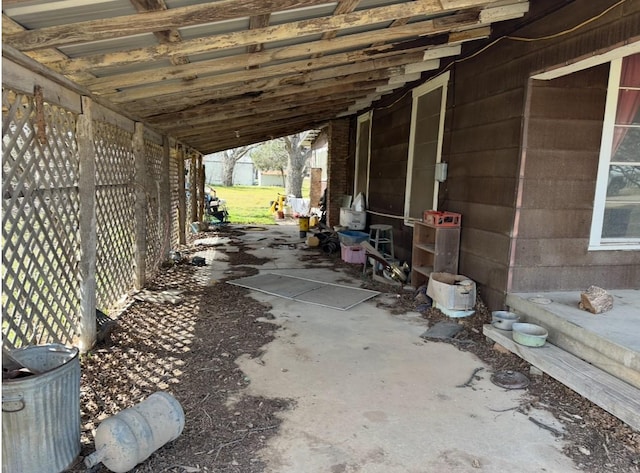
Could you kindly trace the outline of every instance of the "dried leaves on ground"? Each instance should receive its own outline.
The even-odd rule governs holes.
[[[281,421],[276,414],[290,408],[290,401],[282,399],[268,399],[246,395],[243,390],[250,382],[234,362],[239,356],[260,357],[262,347],[273,339],[276,326],[268,322],[270,308],[249,297],[246,289],[220,282],[210,284],[196,277],[197,269],[189,264],[179,264],[164,269],[146,288],[151,291],[178,290],[183,301],[179,304],[133,301],[122,313],[108,339],[82,358],[81,402],[82,420],[82,451],[77,463],[68,471],[72,473],[87,472],[81,460],[93,451],[93,434],[100,421],[138,403],[157,390],[167,391],[179,401],[185,413],[185,428],[181,435],[131,471],[139,473],[260,472],[265,468],[257,454],[269,437],[275,434]],[[243,277],[257,271],[251,267],[235,266],[232,278]],[[109,472],[103,465],[92,468],[91,473]],[[237,262],[249,263],[249,258],[237,258]]]
[[[250,382],[234,362],[241,355],[260,359],[262,347],[273,339],[277,326],[268,322],[270,308],[249,297],[246,289],[220,282],[212,284],[200,278],[196,268],[187,264],[165,266],[146,289],[154,291],[179,290],[183,299],[179,305],[134,301],[124,310],[107,340],[82,359],[81,405],[82,413],[82,453],[68,473],[87,473],[81,459],[93,451],[93,433],[100,421],[138,403],[156,390],[164,390],[175,396],[185,410],[186,424],[182,435],[159,450],[132,471],[138,473],[186,473],[215,472],[256,473],[265,471],[258,452],[277,431],[280,423],[279,413],[292,407],[291,400],[250,397],[243,390]],[[548,409],[564,426],[565,451],[582,471],[622,473],[640,471],[640,434],[549,376],[530,376],[528,363],[511,353],[496,350],[482,335],[482,326],[490,321],[490,313],[478,296],[475,316],[457,320],[464,328],[450,343],[477,356],[493,370],[515,370],[528,375],[531,381],[522,405],[508,408],[516,415],[526,415],[531,407]],[[300,252],[299,258],[312,265],[331,261],[335,270],[346,272],[352,278],[362,278],[363,287],[383,292],[379,305],[394,316],[416,311],[415,292],[405,290],[397,283],[374,282],[362,276],[362,266],[343,263],[337,254],[329,255],[317,250]],[[258,273],[255,267],[268,261],[245,252],[242,242],[234,241],[239,250],[227,254],[230,265],[229,278],[239,278]],[[429,324],[450,319],[436,309],[423,310],[422,316]],[[243,234],[235,229],[220,229],[223,236],[236,237]],[[102,465],[92,468],[91,473],[108,472]],[[198,250],[189,245],[182,253],[187,256]]]

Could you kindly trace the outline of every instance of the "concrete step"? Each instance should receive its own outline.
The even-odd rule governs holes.
[[[548,342],[542,347],[533,348],[520,345],[512,340],[511,331],[505,331],[497,329],[491,325],[484,325],[483,330],[484,335],[503,346],[592,402],[621,420],[636,430],[640,431],[640,389],[630,385],[554,345]]]
[[[521,321],[537,324],[546,328],[549,332],[548,341],[563,350],[640,389],[640,342],[637,334],[640,321],[635,307],[627,307],[618,300],[611,312],[595,315],[578,308],[579,293],[548,293],[550,303],[542,304],[531,301],[529,295],[508,294],[506,301],[511,310],[521,315]]]

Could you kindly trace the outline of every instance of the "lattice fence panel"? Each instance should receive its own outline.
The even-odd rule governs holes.
[[[105,122],[94,121],[93,126],[96,157],[96,209],[98,241],[97,246],[96,281],[96,291],[97,307],[104,311],[115,307],[119,299],[133,287],[134,267],[133,247],[134,243],[134,178],[135,174],[132,138],[132,133]]]
[[[80,301],[77,263],[80,245],[79,226],[78,160],[75,138],[76,115],[62,108],[41,101],[38,106],[34,97],[3,88],[3,136],[2,149],[3,177],[2,181],[3,201],[2,231],[3,243],[3,257],[2,332],[5,346],[12,347],[55,342],[71,344],[77,330]]]
[[[146,227],[147,231],[146,254],[146,271],[150,274],[154,272],[162,261],[162,249],[165,242],[168,242],[169,235],[165,233],[170,231],[170,226],[169,215],[160,215],[159,210],[159,192],[162,174],[163,147],[151,141],[146,140],[145,143],[145,156],[148,173],[149,184],[148,188],[147,199]]]
[[[192,205],[190,192],[191,182],[192,163],[191,159],[185,159],[185,164],[184,166],[186,174],[185,177],[185,184],[186,190],[185,194],[186,204],[186,220],[187,232],[191,231],[190,230],[190,225],[192,222]]]
[[[177,248],[179,244],[179,188],[178,184],[179,180],[179,167],[177,158],[171,157],[169,164],[169,170],[170,200],[171,224],[171,248]]]

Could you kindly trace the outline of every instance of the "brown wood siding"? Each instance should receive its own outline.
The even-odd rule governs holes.
[[[591,223],[608,76],[608,65],[603,65],[550,81],[532,81],[524,165],[521,184],[522,198],[519,222],[513,248],[513,263],[511,287],[513,291],[578,290],[594,284],[606,287],[636,287],[640,279],[635,268],[640,264],[640,252],[604,251],[588,251],[588,239]],[[634,279],[625,278],[636,275]]]
[[[591,220],[608,70],[595,72],[577,82],[575,77],[560,78],[554,88],[545,83],[545,94],[537,94],[530,104],[526,150],[521,145],[525,120],[525,104],[530,75],[616,45],[640,33],[640,17],[637,6],[617,9],[573,33],[551,40],[536,42],[502,41],[478,56],[454,65],[443,159],[449,162],[449,178],[442,190],[443,208],[463,213],[460,272],[478,281],[484,300],[492,309],[502,306],[506,290],[537,291],[583,288],[585,280],[597,281],[607,287],[628,287],[639,280],[637,272],[629,268],[639,263],[640,252],[587,252]],[[532,38],[563,31],[603,11],[611,2],[596,1],[575,3],[512,34]],[[526,158],[518,226],[514,233],[520,161],[523,151]],[[552,1],[532,2],[532,15],[552,5]],[[510,289],[505,276],[514,264]],[[518,235],[511,246],[515,254],[511,257],[507,242]]]
[[[640,2],[628,2],[575,31],[550,39],[528,42],[503,39],[474,57],[451,65],[442,160],[448,162],[448,180],[440,187],[439,208],[462,213],[461,250],[459,272],[475,280],[484,301],[492,309],[503,307],[506,290],[531,291],[578,289],[592,283],[610,287],[628,287],[639,282],[640,252],[587,252],[598,159],[607,71],[593,71],[576,81],[576,77],[564,77],[549,83],[540,83],[531,101],[527,102],[531,75],[622,45],[630,39],[640,36]],[[374,109],[372,134],[370,204],[371,210],[402,215],[403,211],[412,95],[403,92],[382,102],[383,108]],[[531,11],[523,21],[524,26],[508,35],[534,38],[565,31],[596,16],[614,3],[607,0],[576,1],[559,9],[555,0],[531,1]],[[372,222],[394,224],[397,254],[410,252],[411,234],[401,222],[373,217]],[[478,46],[466,44],[463,52],[469,52]],[[522,147],[525,125],[528,146]],[[521,177],[521,202],[518,206],[518,191]],[[526,159],[524,169],[520,169],[521,157]],[[514,21],[499,28],[513,28]],[[554,9],[552,15],[540,16]]]
[[[404,204],[412,101],[411,93],[399,100],[393,107],[374,110],[372,121],[368,208],[372,211],[400,217],[404,216]],[[405,226],[402,218],[390,218],[374,215],[369,215],[369,223],[388,224],[393,226],[395,253],[396,258],[405,261],[410,261],[411,257],[412,234],[413,228]]]

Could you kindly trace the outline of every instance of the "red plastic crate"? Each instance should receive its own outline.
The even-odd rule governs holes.
[[[437,211],[429,210],[424,212],[423,217],[423,221],[428,224],[433,226],[446,227],[459,227],[461,220],[461,214],[452,212],[442,211]]]

